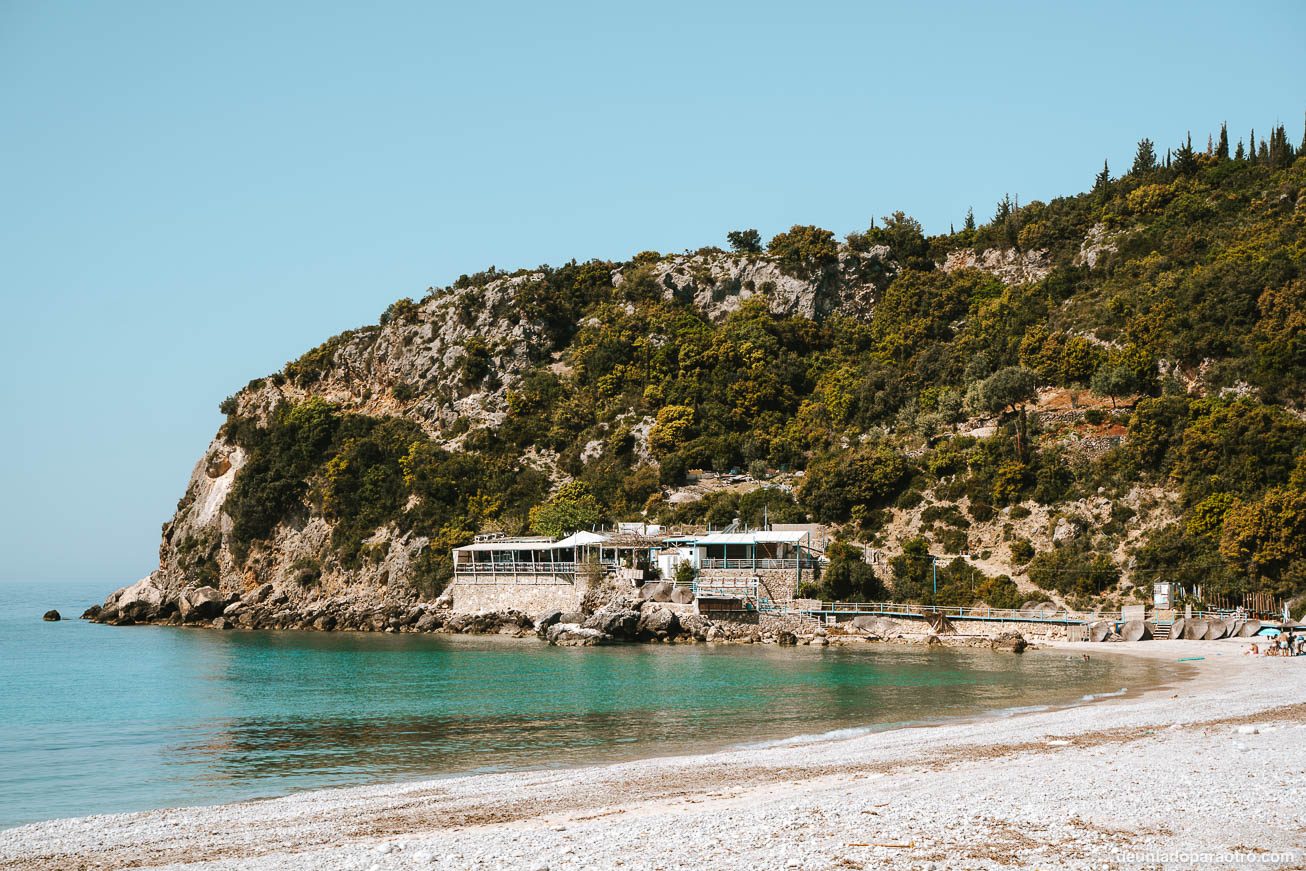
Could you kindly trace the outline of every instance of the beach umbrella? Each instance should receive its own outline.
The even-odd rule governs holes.
[[[1250,637],[1255,636],[1262,626],[1260,620],[1250,619],[1240,625],[1238,632],[1239,637]]]
[[[1205,635],[1205,640],[1217,640],[1225,636],[1226,628],[1224,621],[1218,618],[1214,618],[1208,622],[1207,631]]]
[[[1185,630],[1185,638],[1191,640],[1200,640],[1204,639],[1208,631],[1209,627],[1208,621],[1201,619],[1195,619],[1187,622]]]
[[[1094,642],[1104,642],[1111,631],[1111,627],[1110,623],[1103,621],[1091,623],[1088,630],[1088,639]]]

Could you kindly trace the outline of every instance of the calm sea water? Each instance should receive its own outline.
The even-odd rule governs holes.
[[[48,818],[247,799],[312,788],[475,772],[576,765],[637,756],[668,755],[828,732],[1059,703],[1156,681],[1154,666],[1107,656],[1089,662],[1057,653],[1003,654],[889,647],[846,649],[648,645],[577,649],[512,639],[406,635],[245,632],[91,625],[74,619],[113,587],[107,583],[0,583],[0,828]],[[69,620],[45,624],[40,615],[53,606]]]

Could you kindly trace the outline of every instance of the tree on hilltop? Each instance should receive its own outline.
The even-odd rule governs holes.
[[[749,228],[745,230],[731,231],[727,234],[727,240],[733,252],[744,254],[757,254],[763,251],[761,236],[758,230]]]

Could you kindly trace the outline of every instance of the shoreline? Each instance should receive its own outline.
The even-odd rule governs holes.
[[[1164,850],[1294,849],[1298,862],[1306,858],[1306,836],[1295,813],[1306,792],[1287,778],[1306,767],[1306,661],[1243,656],[1244,644],[1230,640],[1117,643],[1042,642],[1044,649],[1146,657],[1158,661],[1205,656],[1194,663],[1178,663],[1158,685],[1134,693],[1046,710],[897,727],[845,737],[801,736],[776,745],[552,769],[320,790],[233,804],[47,821],[0,832],[0,867],[372,868],[489,868],[674,867],[683,860],[696,867],[816,868],[870,862],[963,863],[968,867],[1003,867],[1015,854],[1020,864],[1112,866],[1110,848]]]

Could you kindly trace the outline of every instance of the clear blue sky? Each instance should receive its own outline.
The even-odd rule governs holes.
[[[373,322],[388,303],[492,264],[509,267],[720,244],[729,229],[757,226],[765,237],[794,223],[816,223],[843,234],[900,207],[937,232],[962,219],[969,204],[984,219],[1005,190],[1027,200],[1083,190],[1106,158],[1123,169],[1142,135],[1172,146],[1191,128],[1198,143],[1225,118],[1236,138],[1282,119],[1298,142],[1306,103],[1306,7],[1299,3],[868,3],[438,3],[326,4],[0,2],[0,414],[0,578],[135,580],[155,566],[160,524],[170,516],[193,464],[219,425],[219,400],[342,329]]]

